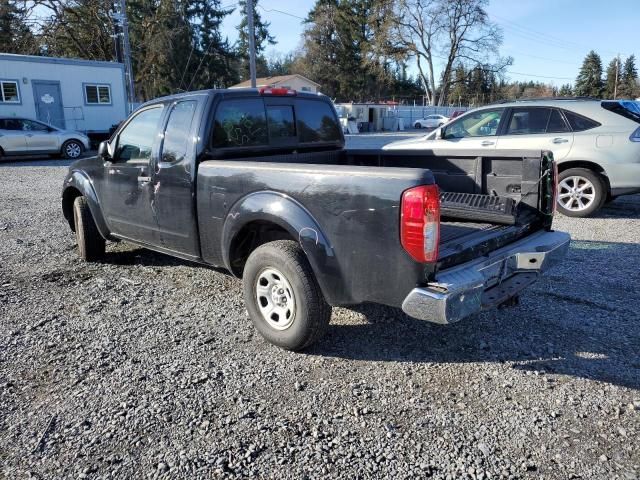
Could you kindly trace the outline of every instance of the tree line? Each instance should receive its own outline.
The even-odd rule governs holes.
[[[367,101],[392,100],[439,105],[479,105],[502,99],[561,95],[630,98],[639,96],[635,58],[613,59],[603,74],[601,58],[593,51],[587,55],[574,85],[564,85],[560,88],[540,82],[507,82],[505,76],[514,59],[498,54],[503,40],[501,28],[490,19],[486,9],[490,0],[317,0],[305,20],[300,46],[285,54],[266,53],[276,43],[268,22],[261,17],[258,2],[253,0],[257,7],[254,11],[258,77],[299,73],[320,84],[322,92],[339,101]],[[186,90],[227,87],[249,78],[246,0],[232,4],[218,0],[127,0],[127,9],[136,94],[139,101]],[[4,52],[113,61],[122,60],[118,12],[119,0],[0,0],[0,44]],[[238,40],[232,43],[222,35],[222,21],[238,8],[242,19],[237,26]],[[415,75],[408,75],[409,65],[416,65]]]

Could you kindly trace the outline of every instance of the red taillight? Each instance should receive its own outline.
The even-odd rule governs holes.
[[[402,246],[412,258],[421,263],[429,263],[436,262],[438,258],[440,227],[440,214],[439,191],[437,185],[425,185],[406,190],[403,194],[401,208],[401,226],[400,233]]]
[[[264,87],[259,89],[259,93],[262,95],[283,96],[296,96],[297,92],[293,89],[281,88],[272,88]]]
[[[555,215],[557,207],[558,199],[558,166],[557,162],[553,161],[552,164],[553,177],[552,182],[552,203],[553,205],[551,211],[552,214]]]

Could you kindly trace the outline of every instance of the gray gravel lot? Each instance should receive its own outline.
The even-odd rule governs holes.
[[[243,306],[240,281],[223,273],[124,244],[109,244],[106,262],[86,265],[77,259],[74,237],[61,216],[59,197],[66,161],[0,163],[0,479],[111,478],[455,478],[638,479],[640,465],[640,196],[618,199],[593,219],[556,218],[556,228],[571,232],[574,242],[567,261],[527,291],[518,307],[486,313],[447,328],[413,320],[390,308],[367,306],[353,310],[335,309],[328,337],[304,354],[285,352],[267,344],[254,332]]]

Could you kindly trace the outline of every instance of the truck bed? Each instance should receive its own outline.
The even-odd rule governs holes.
[[[461,151],[387,151],[370,150],[342,150],[286,153],[255,158],[251,160],[280,163],[313,164],[330,171],[335,166],[393,167],[429,169],[441,190],[441,241],[438,268],[444,268],[458,264],[501,247],[534,231],[550,226],[551,210],[548,199],[542,197],[550,190],[542,188],[542,181],[550,167],[550,157],[538,151],[505,150]],[[250,159],[244,158],[237,159],[244,162]]]

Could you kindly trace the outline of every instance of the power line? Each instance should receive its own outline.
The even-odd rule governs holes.
[[[551,35],[551,34],[535,30],[494,14],[492,14],[493,17],[510,25],[503,25],[503,27],[509,30],[513,33],[529,40],[533,40],[558,48],[569,50],[587,50],[591,50],[594,48],[576,42]],[[614,53],[613,51],[603,50],[605,52]]]
[[[512,71],[513,70],[507,70],[507,73],[516,75],[520,75],[538,78],[550,79],[561,80],[575,80],[574,78],[570,77],[557,77],[540,75],[528,73]]]
[[[299,19],[305,21],[308,19],[280,10],[276,9],[268,9],[264,7],[261,5],[257,5],[258,7],[259,8],[266,12],[276,12],[282,14]]]

